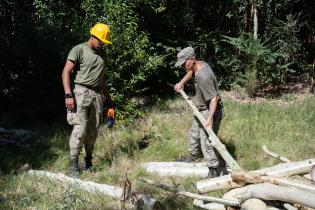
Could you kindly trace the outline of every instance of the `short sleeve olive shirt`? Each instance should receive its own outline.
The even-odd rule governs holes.
[[[74,83],[78,84],[87,85],[93,87],[100,87],[104,86],[105,82],[105,53],[101,52],[97,52],[90,48],[86,43],[82,43],[72,48],[67,58],[69,60],[75,63],[76,67],[73,73],[74,77]]]
[[[203,62],[202,61],[203,66],[198,72],[195,76],[195,84],[196,94],[194,98],[194,102],[198,109],[201,110],[205,110],[209,108],[209,101],[214,97],[220,94],[219,93],[219,92],[216,78],[211,68],[207,63]]]

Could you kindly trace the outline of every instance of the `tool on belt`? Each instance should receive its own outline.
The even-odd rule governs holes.
[[[115,107],[112,102],[110,102],[106,101],[104,104],[104,109],[102,110],[104,110],[103,114],[104,112],[103,120],[105,124],[106,124],[108,128],[112,128],[114,124],[115,118]]]

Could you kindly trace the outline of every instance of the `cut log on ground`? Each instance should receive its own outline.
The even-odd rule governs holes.
[[[204,166],[198,166],[194,167],[188,166],[190,167],[184,166],[159,166],[159,165],[155,167],[151,166],[148,167],[144,166],[143,168],[148,172],[158,174],[159,176],[166,177],[170,176],[185,177],[196,177],[205,178],[208,176],[209,168]]]
[[[267,210],[267,205],[261,200],[254,198],[252,198],[245,201],[245,202],[241,204],[241,210]]]
[[[231,175],[234,182],[239,182],[244,183],[244,182],[253,184],[258,183],[268,183],[275,184],[283,186],[292,187],[294,187],[298,189],[307,191],[308,192],[315,193],[315,186],[310,185],[306,185],[298,182],[291,179],[280,178],[271,176],[262,176],[258,174],[249,172],[241,172],[237,171],[232,173]]]
[[[265,168],[253,171],[252,172],[262,175],[269,175],[279,177],[286,177],[299,174],[304,174],[308,173],[315,164],[315,159],[311,159],[307,160],[297,162],[283,163],[282,163],[275,166],[269,168]],[[213,191],[223,190],[230,189],[238,187],[240,187],[245,184],[241,184],[234,182],[231,176],[232,175],[224,175],[224,176],[198,181],[196,184],[197,189],[199,193],[205,193]]]
[[[196,199],[194,199],[193,204],[193,205],[204,209],[211,210],[226,210],[225,206],[223,204],[213,203],[205,203],[204,201]]]
[[[292,162],[287,158],[285,157],[273,152],[268,149],[266,145],[262,145],[264,146],[262,147],[264,152],[268,155],[277,159],[283,162],[287,163]]]
[[[231,190],[222,197],[225,199],[229,199],[233,198],[238,200],[241,202],[251,198],[256,198],[258,199],[271,201],[272,200],[279,200],[285,202],[291,203],[295,203],[312,208],[315,208],[315,194],[294,188],[290,188],[276,185],[267,183],[262,184],[248,185],[244,187]]]
[[[58,180],[64,183],[69,184],[75,187],[91,192],[101,193],[107,196],[117,199],[122,199],[123,191],[123,189],[121,188],[109,185],[96,183],[91,181],[86,181],[79,179],[69,177],[61,173],[53,173],[45,171],[41,171],[31,170],[28,173],[29,175],[34,176],[46,177],[53,181]],[[142,205],[150,209],[159,209],[160,205],[159,201],[155,200],[155,199],[145,195],[136,193],[130,192],[130,196],[137,199],[137,205]]]
[[[210,142],[211,140],[211,145],[218,151],[221,156],[225,161],[229,167],[233,170],[242,170],[240,166],[238,164],[233,158],[227,150],[224,144],[222,144],[220,140],[218,138],[210,128],[204,128],[209,136]],[[185,100],[192,109],[194,114],[200,122],[203,126],[204,125],[206,121],[197,108],[189,98],[183,90],[180,90],[180,93]]]
[[[140,167],[145,168],[143,169],[152,168],[169,167],[183,167],[187,168],[196,167],[207,167],[207,163],[205,162],[192,163],[180,162],[148,162],[140,164]]]
[[[231,206],[239,207],[240,205],[241,204],[237,201],[225,199],[218,198],[209,196],[205,196],[189,192],[181,190],[177,188],[169,186],[159,183],[154,182],[145,178],[141,177],[142,178],[138,178],[139,181],[153,185],[160,188],[177,194],[195,199],[203,200],[204,201],[217,203],[226,205]]]

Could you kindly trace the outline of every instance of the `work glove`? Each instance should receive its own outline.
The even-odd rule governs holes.
[[[108,128],[112,128],[114,124],[115,118],[115,108],[112,102],[105,102],[104,105],[104,114],[103,116],[104,120],[103,120],[105,124],[106,124]]]

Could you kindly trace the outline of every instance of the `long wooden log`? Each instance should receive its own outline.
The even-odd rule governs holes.
[[[286,177],[299,174],[303,174],[308,173],[315,164],[315,159],[310,159],[306,160],[297,162],[283,163],[277,165],[269,168],[265,168],[253,171],[252,172],[262,175],[267,175],[279,177]],[[230,174],[229,175],[225,175],[223,176],[210,179],[203,180],[196,183],[196,186],[199,193],[205,193],[209,192],[214,191],[229,189],[243,186],[244,184],[233,182],[233,180]]]
[[[207,163],[205,162],[192,163],[180,162],[148,162],[140,164],[140,167],[145,168],[143,169],[149,168],[166,167],[183,167],[187,168],[196,167],[207,167]]]
[[[45,171],[29,170],[28,173],[29,175],[34,176],[46,177],[54,181],[57,180],[69,184],[73,186],[90,192],[101,193],[107,196],[117,199],[122,199],[123,194],[123,190],[122,188],[109,185],[96,183],[91,181],[86,181],[79,179],[69,177],[61,173],[53,173]],[[155,200],[155,199],[148,196],[142,194],[134,193],[140,204],[150,209],[156,209],[160,207],[160,205],[159,201]],[[130,192],[131,195],[134,192]]]
[[[244,187],[231,190],[222,197],[225,199],[229,199],[234,198],[234,200],[238,200],[241,202],[251,198],[258,198],[258,199],[271,201],[272,200],[278,200],[290,203],[295,203],[312,208],[315,208],[315,194],[294,188],[290,188],[276,185],[267,183],[262,184],[248,185]]]
[[[241,204],[237,201],[230,200],[226,199],[224,199],[208,196],[201,195],[185,191],[179,189],[174,187],[169,186],[159,183],[157,183],[142,177],[141,177],[137,179],[142,182],[147,183],[160,188],[177,194],[180,195],[188,197],[205,201],[209,202],[213,202],[226,205],[239,207],[240,205]]]
[[[144,164],[139,165],[146,170],[148,172],[157,174],[160,176],[166,177],[170,176],[187,177],[198,177],[205,178],[208,176],[209,168],[205,166],[202,166],[205,164],[185,163],[174,163],[172,162],[168,164],[166,163],[161,163],[154,164],[156,163]]]
[[[224,144],[222,144],[220,140],[218,138],[210,128],[205,128],[206,132],[208,133],[211,144],[219,153],[231,169],[232,170],[242,170],[238,163],[236,162],[227,150]],[[202,115],[197,108],[189,98],[183,90],[180,90],[180,93],[185,100],[192,109],[194,114],[198,119],[202,125],[204,125],[206,121]]]
[[[253,184],[258,183],[268,183],[275,184],[283,186],[292,187],[294,187],[298,189],[307,191],[313,193],[315,193],[315,185],[306,185],[302,183],[299,183],[295,181],[283,178],[276,177],[272,176],[263,176],[256,173],[250,172],[242,172],[238,171],[236,172],[232,172],[231,176],[232,176],[233,181],[238,182],[244,182]]]

